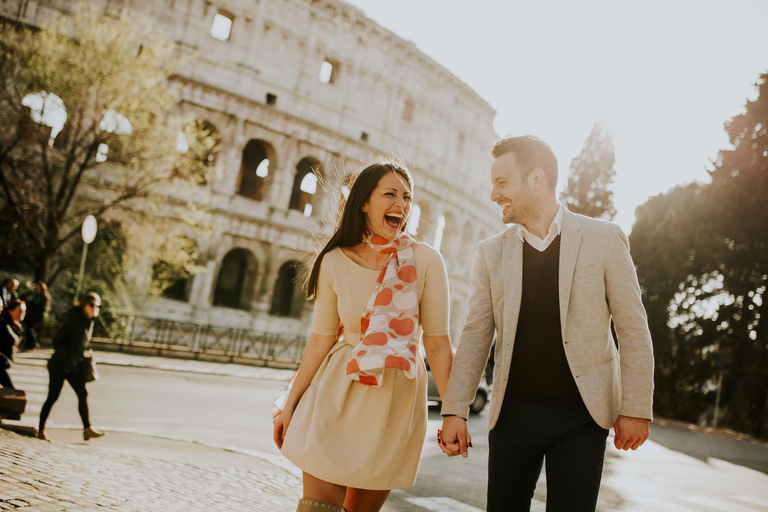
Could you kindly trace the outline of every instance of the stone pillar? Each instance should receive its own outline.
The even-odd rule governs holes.
[[[236,124],[232,130],[233,134],[231,144],[227,144],[225,149],[220,153],[218,160],[221,162],[221,176],[217,181],[218,185],[215,188],[215,192],[219,193],[225,196],[229,196],[237,192],[236,186],[242,161],[242,152],[247,141],[245,131],[245,120],[242,118],[234,118],[232,123]]]
[[[215,280],[217,268],[217,264],[215,260],[208,260],[205,265],[206,270],[196,274],[193,279],[192,288],[190,292],[190,304],[194,306],[204,308],[211,305],[213,297],[213,287]]]
[[[297,170],[296,167],[300,158],[300,142],[291,136],[285,136],[284,140],[279,149],[280,151],[279,156],[280,168],[269,172],[274,172],[272,186],[272,190],[270,200],[271,205],[280,210],[288,210],[292,192],[293,184]]]

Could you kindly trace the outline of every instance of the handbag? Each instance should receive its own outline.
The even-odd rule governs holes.
[[[12,420],[20,420],[26,408],[27,403],[27,399],[24,391],[10,388],[0,388],[0,418]]]
[[[89,350],[87,354],[84,354],[84,357],[81,363],[81,371],[83,375],[85,383],[92,382],[98,380],[99,378],[98,372],[92,350]]]

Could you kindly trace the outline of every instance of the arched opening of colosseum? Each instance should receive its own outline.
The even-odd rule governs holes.
[[[20,120],[19,133],[23,139],[53,145],[57,139],[57,135],[64,132],[67,119],[67,111],[63,101],[58,95],[43,91],[43,92],[28,94],[22,99],[21,103],[25,107]]]
[[[213,124],[203,118],[198,118],[186,125],[183,130],[178,135],[175,146],[176,152],[186,154],[190,151],[190,142],[197,148],[191,156],[196,165],[194,166],[195,174],[192,176],[198,184],[204,184],[208,182],[209,178],[210,170],[215,164],[216,157],[220,149],[221,135]],[[172,174],[175,177],[181,177],[181,173],[175,169]],[[202,168],[198,165],[202,163]],[[198,140],[191,140],[193,138]]]
[[[107,109],[104,113],[103,117],[99,125],[99,129],[116,135],[127,136],[133,134],[133,127],[129,120],[122,114],[111,109]],[[95,160],[102,163],[108,159],[115,162],[124,164],[128,164],[128,156],[124,154],[122,140],[121,138],[112,138],[109,146],[103,142],[98,146]]]
[[[256,139],[252,139],[246,145],[243,151],[242,162],[237,184],[237,194],[259,201],[263,200],[266,194],[268,186],[271,180],[271,167],[273,167],[273,159],[274,151],[270,145],[264,141]]]
[[[433,244],[434,248],[441,252],[441,254],[446,255],[443,251],[443,238],[445,229],[446,221],[444,214],[440,214],[437,219],[435,229],[435,235]]]
[[[190,286],[193,276],[191,267],[199,258],[199,250],[194,240],[188,237],[177,236],[170,239],[160,247],[158,254],[152,269],[152,285],[153,293],[159,293],[161,297],[173,300],[188,301]]]
[[[422,201],[418,203],[419,209],[419,222],[415,237],[417,240],[426,242],[432,244],[434,244],[435,226],[431,224],[432,220],[432,209],[431,204],[427,201]]]
[[[300,318],[305,304],[305,298],[301,292],[301,288],[297,280],[302,276],[303,265],[297,261],[288,261],[282,265],[279,271],[274,290],[272,303],[270,314],[276,316]]]
[[[341,182],[341,192],[340,205],[341,201],[346,202],[357,175],[356,173],[351,173],[346,175]]]
[[[467,266],[470,262],[477,244],[477,241],[474,234],[474,228],[471,221],[467,221],[464,227],[462,236],[460,242],[459,251],[460,249],[459,258],[460,264],[463,266]]]
[[[213,305],[236,309],[248,310],[250,309],[257,272],[257,262],[255,256],[247,249],[237,248],[228,252],[223,259],[217,277],[213,298]]]
[[[418,233],[421,215],[421,210],[418,204],[414,203],[411,208],[408,220],[407,234],[413,237],[415,237]]]
[[[206,166],[211,167],[215,165],[217,155],[220,149],[220,143],[222,136],[216,127],[212,123],[205,119],[200,118],[194,121],[204,135],[212,138],[215,145],[203,154],[200,156]]]
[[[289,205],[289,209],[297,210],[303,213],[305,217],[309,217],[317,205],[316,201],[319,181],[322,177],[322,165],[315,159],[308,157],[301,160],[297,166],[291,197]]]
[[[443,223],[442,238],[440,249],[440,251],[446,261],[446,265],[450,267],[450,263],[448,260],[454,259],[456,255],[458,247],[460,243],[459,237],[460,235],[458,231],[459,229],[455,216],[450,212],[440,216],[444,219]]]

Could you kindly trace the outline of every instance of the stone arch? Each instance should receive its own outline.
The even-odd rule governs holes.
[[[222,139],[222,134],[213,123],[206,119],[202,118],[195,119],[195,121],[202,131],[214,139],[215,145],[203,155],[201,155],[207,168],[215,166],[218,155],[221,148],[220,143]]]
[[[200,251],[195,240],[186,236],[174,236],[161,246],[152,268],[152,284],[153,292],[164,298],[180,301],[188,301],[191,288],[191,284],[194,277],[190,266],[198,263],[200,256]]]
[[[418,203],[413,203],[411,207],[409,216],[408,221],[407,234],[413,237],[417,236],[419,232],[419,225],[421,221],[421,209]]]
[[[215,165],[217,156],[221,148],[222,135],[211,122],[203,118],[197,118],[187,123],[178,135],[176,141],[176,151],[185,155],[191,164],[187,170],[174,169],[173,176],[179,178],[187,177],[192,179],[199,184],[205,184],[209,181],[211,170]]]
[[[319,185],[323,177],[323,171],[322,164],[316,159],[312,157],[305,157],[297,164],[290,202],[289,203],[289,209],[297,210],[303,213],[307,217],[311,215],[313,211],[318,205],[319,201],[320,189]]]
[[[455,216],[452,212],[443,213],[444,221],[444,225],[443,229],[441,247],[440,251],[446,260],[456,258],[457,252],[461,243],[458,222]]]
[[[257,261],[251,250],[240,248],[234,248],[225,255],[219,267],[213,295],[213,305],[235,309],[250,310],[258,271]]]
[[[477,241],[475,237],[473,223],[468,220],[464,226],[461,238],[459,242],[459,263],[465,266],[470,263],[476,247]]]
[[[428,243],[433,243],[434,239],[435,231],[432,207],[430,201],[419,201],[420,216],[419,223],[416,233],[416,239],[420,241],[424,241]]]
[[[466,301],[461,298],[453,298],[451,305],[449,323],[449,327],[451,339],[458,340],[460,336],[464,321],[464,316],[467,314],[464,310],[464,305]]]
[[[304,309],[305,304],[305,300],[304,296],[301,292],[301,286],[298,281],[304,274],[304,267],[302,263],[298,261],[293,260],[286,262],[280,267],[274,289],[270,313],[272,315],[285,317],[300,318]]]
[[[240,170],[236,184],[237,194],[259,201],[263,200],[266,196],[270,185],[273,180],[272,171],[277,168],[275,160],[275,151],[272,145],[262,139],[250,139],[243,150]]]

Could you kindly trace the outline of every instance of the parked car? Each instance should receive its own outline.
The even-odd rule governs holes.
[[[491,388],[486,382],[486,377],[484,373],[479,384],[474,401],[470,406],[470,413],[475,414],[479,414],[485,407],[490,400],[491,392]],[[428,402],[436,402],[438,407],[441,405],[442,401],[430,369],[428,361],[424,358],[428,379]]]

